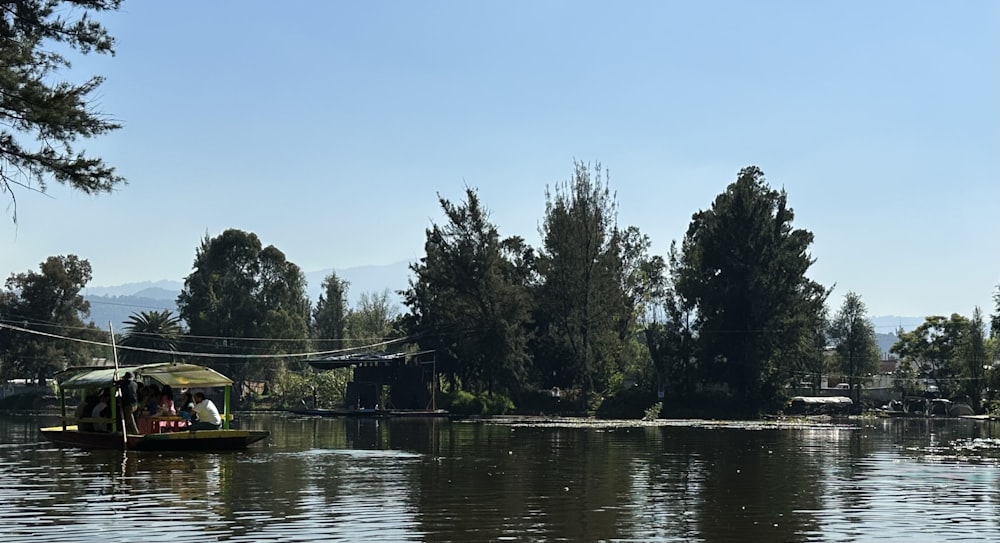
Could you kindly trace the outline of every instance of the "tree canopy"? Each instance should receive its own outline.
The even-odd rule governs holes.
[[[770,189],[760,168],[752,166],[740,170],[736,181],[715,199],[711,208],[694,214],[681,247],[674,287],[686,306],[696,313],[700,355],[706,370],[747,401],[747,409],[758,410],[776,397],[776,386],[791,379],[804,362],[804,351],[814,348],[816,342],[809,339],[816,333],[828,291],[805,275],[814,261],[807,251],[813,240],[812,232],[793,228],[794,213],[787,205],[787,194]]]
[[[0,378],[32,377],[40,380],[69,365],[88,364],[94,351],[88,344],[66,341],[63,337],[87,340],[106,339],[106,334],[83,322],[89,314],[89,304],[80,293],[90,280],[92,271],[89,262],[74,255],[50,257],[40,265],[40,273],[32,271],[12,275],[5,281],[6,290],[0,293],[0,317],[3,321],[38,333],[14,331],[8,328],[0,328]]]
[[[857,391],[863,377],[876,372],[878,368],[879,352],[873,324],[868,320],[865,306],[859,295],[853,292],[848,292],[840,309],[830,324],[829,335],[834,347],[840,370],[846,377],[852,391]],[[856,392],[853,400],[858,401],[859,397]]]
[[[322,350],[337,350],[345,347],[347,320],[349,312],[347,297],[349,282],[338,277],[335,272],[331,272],[323,281],[321,293],[312,314],[312,332],[318,348]]]
[[[98,75],[78,84],[59,79],[59,72],[70,67],[70,62],[60,51],[75,50],[81,54],[96,53],[113,54],[114,40],[102,25],[93,18],[93,14],[120,8],[121,0],[11,0],[0,3],[0,126],[0,192],[8,193],[14,204],[13,220],[17,220],[15,187],[44,192],[49,178],[89,194],[108,192],[126,181],[110,165],[75,148],[78,139],[95,137],[120,128],[119,124],[97,111],[92,101],[93,94],[104,80]]]
[[[151,351],[167,351],[174,352],[178,350],[178,343],[183,330],[180,323],[180,318],[167,309],[162,311],[144,311],[132,314],[126,322],[123,330],[124,336],[119,345],[127,348],[120,351],[119,358],[123,363],[134,364],[142,364],[163,361],[173,360],[174,356],[170,354],[159,353]]]
[[[622,280],[617,242],[617,203],[607,183],[607,172],[601,166],[575,162],[572,178],[555,186],[553,191],[546,190],[546,211],[540,230],[543,245],[536,260],[540,285],[536,290],[539,360],[542,377],[548,386],[580,387],[588,394],[606,389],[612,374],[617,370],[622,344],[617,321],[628,312],[621,288]]]
[[[398,308],[390,300],[390,293],[387,289],[377,292],[362,292],[359,298],[357,307],[349,311],[346,317],[346,328],[354,346],[375,345],[393,339],[401,338],[401,332],[396,329],[399,316]]]
[[[891,349],[892,353],[898,354],[903,362],[914,365],[917,370],[917,377],[934,383],[944,395],[949,396],[965,387],[959,383],[966,365],[956,356],[970,331],[970,319],[956,313],[949,317],[939,316],[928,316],[924,322],[912,331],[899,334],[898,340]]]
[[[209,352],[247,355],[258,354],[276,354],[290,349],[287,340],[306,340],[310,306],[305,290],[305,277],[299,267],[285,259],[285,255],[273,246],[263,247],[257,235],[230,228],[215,238],[206,237],[197,249],[192,272],[186,279],[177,300],[180,316],[187,322],[190,333],[203,339],[201,348]],[[224,364],[215,359],[211,364],[225,367],[235,380],[261,372],[262,368],[243,360]]]
[[[411,309],[407,323],[410,333],[416,335],[421,348],[437,350],[438,368],[473,391],[505,392],[515,391],[524,381],[529,361],[525,323],[529,320],[530,302],[524,282],[528,274],[521,265],[531,260],[531,252],[520,238],[501,239],[498,230],[489,220],[488,211],[481,205],[476,190],[466,188],[466,201],[457,205],[439,196],[439,202],[448,221],[443,225],[434,225],[426,231],[425,256],[411,266],[414,276],[405,295],[405,304]]]

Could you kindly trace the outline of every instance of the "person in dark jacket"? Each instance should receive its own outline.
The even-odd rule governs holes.
[[[122,409],[126,429],[128,433],[139,434],[135,419],[135,412],[138,407],[138,386],[134,379],[132,372],[126,372],[120,384],[121,393]]]

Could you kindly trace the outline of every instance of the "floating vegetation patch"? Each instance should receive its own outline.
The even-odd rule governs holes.
[[[715,429],[769,430],[813,428],[859,429],[857,424],[839,424],[828,421],[805,418],[794,418],[756,421],[683,419],[623,420],[560,417],[493,417],[479,421],[483,423],[519,427],[591,428],[598,429],[607,429],[647,427],[681,427]]]
[[[971,438],[969,439],[960,439],[953,442],[950,447],[956,456],[971,460],[979,460],[991,462],[1000,462],[1000,439],[996,438]]]

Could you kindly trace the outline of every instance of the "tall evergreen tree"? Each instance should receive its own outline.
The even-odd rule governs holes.
[[[675,287],[685,304],[696,312],[702,365],[713,374],[716,381],[728,384],[729,390],[745,401],[747,410],[757,411],[777,399],[780,385],[790,380],[799,364],[805,337],[813,337],[828,291],[805,275],[814,261],[807,252],[813,240],[812,232],[792,228],[793,210],[787,206],[787,194],[769,189],[761,169],[751,166],[740,171],[736,181],[715,199],[711,208],[694,214],[681,247],[681,257]]]
[[[962,381],[964,385],[961,390],[969,399],[973,408],[978,410],[981,402],[983,389],[985,384],[985,369],[990,362],[985,331],[986,323],[981,309],[977,306],[974,310],[972,317],[968,322],[968,328],[961,341],[956,352],[957,364],[961,369]]]
[[[409,332],[418,336],[420,348],[436,350],[439,370],[471,391],[516,393],[523,383],[529,363],[526,324],[530,316],[530,301],[524,282],[528,274],[521,265],[531,261],[531,251],[520,238],[501,239],[497,228],[490,222],[488,212],[481,204],[475,190],[466,188],[466,201],[458,206],[443,198],[438,198],[448,222],[426,230],[425,256],[411,266],[414,276],[404,297],[410,312],[406,319]]]
[[[78,139],[95,137],[117,129],[121,126],[97,111],[91,97],[103,81],[103,77],[93,77],[80,84],[60,79],[59,72],[70,67],[70,62],[63,53],[72,50],[85,54],[93,52],[113,54],[114,41],[103,26],[92,18],[92,14],[119,9],[122,0],[8,0],[0,5],[0,123],[0,160],[5,164],[0,170],[0,192],[9,194],[13,203],[13,220],[17,222],[15,186],[44,192],[48,178],[89,194],[109,192],[126,181],[100,158],[93,158],[73,148]],[[38,142],[34,148],[29,142]]]
[[[657,378],[657,388],[670,398],[684,399],[692,392],[697,378],[696,333],[692,308],[684,305],[684,301],[671,286],[667,287],[662,298],[662,320],[655,318],[646,326],[645,337]],[[671,277],[675,277],[679,267],[679,254],[675,243],[671,243],[668,259]]]
[[[665,265],[661,257],[648,255],[650,240],[635,227],[620,229],[617,224],[617,204],[607,182],[607,172],[601,166],[575,162],[573,178],[546,192],[546,211],[541,230],[543,245],[537,260],[538,286],[535,291],[538,338],[535,358],[542,384],[547,387],[578,387],[588,396],[605,390],[628,369],[638,369],[636,357],[647,349],[638,340],[638,323],[663,293]],[[649,366],[647,354],[643,363]]]
[[[616,320],[625,309],[614,268],[615,256],[612,240],[616,226],[617,203],[605,180],[607,172],[598,164],[592,169],[587,163],[575,162],[572,180],[556,185],[554,192],[546,192],[546,211],[541,230],[543,247],[538,257],[537,267],[541,284],[537,290],[538,318],[542,351],[537,357],[549,386],[580,387],[587,395],[606,388],[612,372],[616,370],[616,360],[621,343],[617,333]]]
[[[990,337],[1000,339],[1000,285],[998,285],[993,297],[995,305],[995,311],[991,317],[991,324]]]
[[[204,338],[201,348],[207,352],[236,355],[277,354],[294,349],[307,339],[310,308],[304,275],[298,266],[286,260],[284,254],[273,246],[263,247],[257,235],[230,228],[215,238],[206,237],[196,251],[192,272],[186,279],[177,301],[180,316],[187,322],[190,334]],[[211,358],[208,363],[226,371],[236,380],[267,377],[274,363],[251,362],[252,358],[235,358],[229,359]]]
[[[346,347],[344,342],[349,311],[347,300],[349,282],[338,277],[336,272],[332,272],[323,280],[322,290],[312,315],[312,326],[313,338],[318,342],[317,347],[322,350],[337,350]]]
[[[878,366],[879,352],[873,324],[868,320],[865,306],[859,295],[849,291],[845,296],[843,304],[830,325],[829,336],[833,343],[841,371],[846,377],[853,393],[853,400],[860,401],[860,387],[864,376],[876,372]]]

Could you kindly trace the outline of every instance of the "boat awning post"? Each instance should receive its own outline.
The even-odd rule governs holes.
[[[66,421],[66,406],[65,391],[62,387],[58,387],[59,389],[60,403],[61,410],[62,430],[65,431],[67,426]]]
[[[231,385],[226,385],[224,388],[224,408],[223,425],[223,429],[230,429],[230,412]]]
[[[118,417],[118,395],[119,394],[115,393],[111,395],[110,412],[112,421],[111,422],[111,429],[112,433],[117,432],[118,428],[118,422],[125,420]],[[122,430],[124,434],[127,430],[123,426]]]

